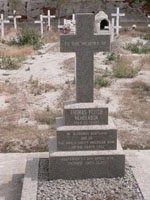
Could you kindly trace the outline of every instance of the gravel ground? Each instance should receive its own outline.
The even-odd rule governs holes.
[[[126,165],[126,170],[125,177],[121,178],[116,178],[110,179],[106,178],[98,179],[74,180],[57,180],[49,181],[48,178],[48,159],[41,159],[40,161],[39,174],[39,179],[37,196],[37,200],[92,200],[144,200],[136,181],[133,175],[131,168],[132,167],[127,164]]]

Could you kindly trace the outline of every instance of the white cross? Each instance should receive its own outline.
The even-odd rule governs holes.
[[[74,25],[76,22],[75,18],[75,14],[72,14],[72,21]]]
[[[44,15],[43,18],[48,18],[48,28],[50,31],[50,24],[51,26],[50,20],[51,18],[55,18],[56,16],[50,14],[50,10],[48,10],[48,15]]]
[[[16,10],[14,10],[13,13],[15,15],[11,16],[8,16],[9,19],[13,19],[14,21],[14,29],[18,30],[17,29],[17,18],[20,19],[18,18],[22,18],[22,16],[17,16],[16,14]]]
[[[148,28],[150,28],[150,24],[148,24]],[[150,15],[148,15],[148,20],[150,17]]]
[[[120,13],[119,8],[118,6],[117,9],[117,13],[112,13],[111,16],[115,16],[116,18],[116,35],[119,36],[119,28],[120,30],[119,21],[119,17],[121,16],[125,16],[125,14],[124,13]]]
[[[114,24],[115,19],[113,18],[112,19],[112,23],[108,25],[110,26],[105,26],[105,29],[107,29],[111,30],[111,41],[114,41],[114,29],[116,29],[116,26]],[[121,28],[121,26],[118,27]]]
[[[1,28],[1,38],[4,38],[4,24],[6,23],[10,23],[10,21],[8,20],[4,20],[4,16],[5,15],[1,14],[1,20],[0,18]]]
[[[34,21],[34,23],[38,23],[41,24],[41,36],[42,38],[44,34],[44,30],[43,25],[45,22],[43,20],[43,15],[40,15],[40,21]]]

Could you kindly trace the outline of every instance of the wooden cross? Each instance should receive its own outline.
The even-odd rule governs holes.
[[[4,24],[6,23],[10,23],[10,21],[8,20],[4,20],[4,16],[5,15],[1,14],[1,20],[0,18],[1,28],[1,37],[3,40],[4,36]]]
[[[63,34],[60,37],[60,51],[63,52],[75,52],[76,54],[76,101],[77,103],[84,102],[93,102],[93,95],[94,97],[93,86],[94,73],[93,66],[93,61],[94,55],[93,57],[94,52],[100,52],[100,51],[104,52],[109,51],[110,47],[110,35],[94,35],[94,15],[91,13],[86,13],[82,14],[77,14],[76,17],[76,34],[71,34],[67,35]]]
[[[116,29],[116,26],[114,24],[114,18],[112,18],[112,23],[108,25],[110,26],[105,26],[105,29],[107,29],[111,30],[111,41],[114,41],[114,29]],[[119,26],[120,28],[122,27],[120,26]]]
[[[48,10],[48,15],[44,15],[43,18],[48,18],[48,28],[50,31],[51,19],[51,18],[55,18],[57,16],[51,15],[50,10]]]
[[[125,16],[125,14],[124,13],[120,13],[119,7],[117,7],[117,13],[112,13],[111,16],[115,16],[116,18],[116,35],[119,36],[119,28],[120,30],[119,21],[119,17],[121,16]]]
[[[41,37],[45,36],[44,35],[44,29],[43,25],[45,22],[43,20],[43,15],[40,15],[40,21],[36,21],[33,23],[40,24],[41,24]]]
[[[13,13],[15,15],[11,16],[8,16],[9,19],[13,19],[14,23],[14,29],[17,30],[17,19],[22,18],[22,16],[17,16],[16,14],[16,10],[14,10]]]
[[[148,28],[150,28],[150,24],[148,24]],[[148,20],[150,17],[150,15],[148,15]]]

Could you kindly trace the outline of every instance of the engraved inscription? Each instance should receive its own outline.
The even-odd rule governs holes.
[[[113,156],[109,156],[105,157],[103,156],[99,157],[101,156],[98,156],[94,157],[69,157],[61,158],[61,160],[59,161],[63,162],[67,162],[68,165],[78,166],[85,165],[83,166],[94,165],[107,165],[110,161],[114,160],[114,157]]]
[[[66,121],[66,123],[69,121],[71,121],[71,124],[74,125],[94,125],[103,124],[107,124],[107,117],[108,119],[107,113],[107,109],[89,108],[91,109],[71,109],[66,111],[67,113],[66,112],[66,117],[68,117]]]
[[[116,131],[111,130],[105,131],[92,131],[88,130],[90,131],[73,131],[57,132],[57,136],[58,148],[60,148],[60,150],[99,150],[103,150],[116,149],[116,140],[117,136],[116,135]]]
[[[65,42],[65,44],[64,42],[65,46],[71,47],[69,46],[79,47],[83,46],[82,47],[97,46],[99,47],[100,46],[105,46],[106,45],[106,41],[102,41],[98,42],[94,41],[96,42],[92,41],[94,42],[91,41],[87,42],[86,41],[80,42],[79,41],[75,42],[71,41],[73,42]]]

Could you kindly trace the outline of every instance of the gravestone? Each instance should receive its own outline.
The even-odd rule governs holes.
[[[117,139],[117,130],[111,118],[108,117],[108,109],[106,105],[101,105],[97,102],[93,102],[93,53],[100,51],[109,51],[110,41],[110,35],[93,35],[94,27],[94,14],[76,14],[76,35],[61,35],[60,47],[62,52],[76,52],[76,101],[69,101],[64,104],[64,117],[56,119],[57,132],[55,137],[50,137],[49,166],[49,179],[75,179],[98,178],[110,178],[124,176],[125,166],[125,156],[118,140]]]

